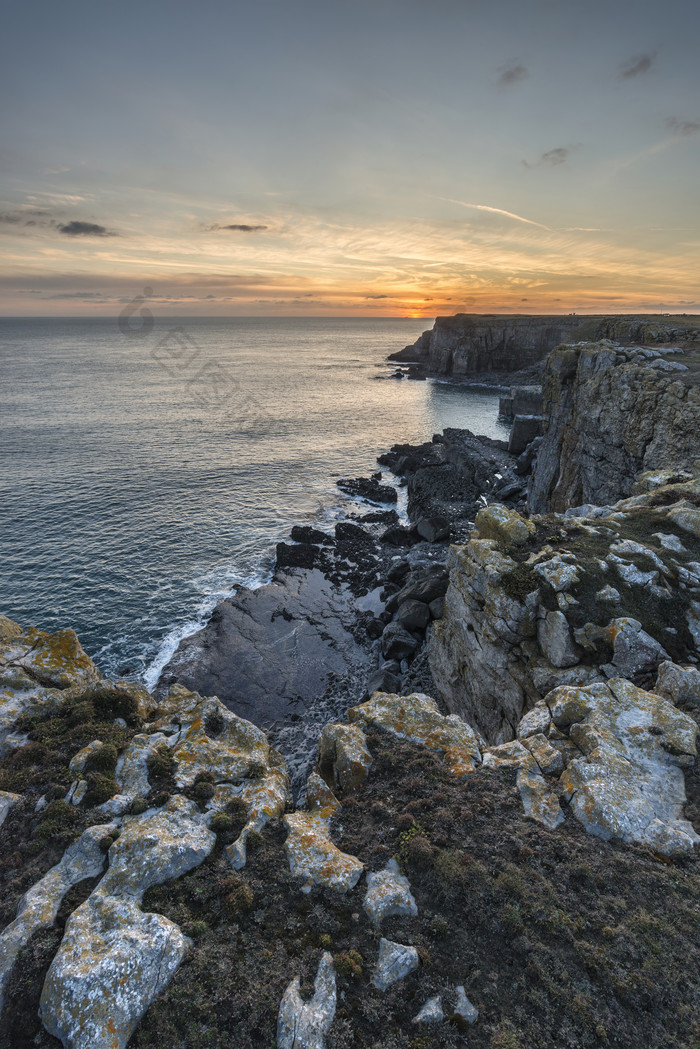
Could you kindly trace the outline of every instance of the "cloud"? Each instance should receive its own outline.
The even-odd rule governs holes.
[[[375,294],[373,295],[369,295],[365,296],[365,298],[371,300],[375,300],[386,299],[388,296],[384,294]]]
[[[507,67],[501,74],[498,81],[500,85],[509,86],[523,80],[529,75],[526,67],[519,63]]]
[[[506,210],[489,206],[460,201],[449,198],[439,198],[463,207],[504,216],[522,223],[544,229],[548,229],[548,227],[542,224]]]
[[[270,228],[266,225],[240,224],[230,224],[224,225],[218,224],[214,224],[206,228],[210,231],[225,230],[250,233],[264,231]]]
[[[573,147],[556,147],[541,154],[538,160],[533,163],[531,163],[526,160],[522,161],[523,165],[529,168],[539,167],[543,165],[554,166],[558,166],[564,164],[571,154]]]
[[[652,53],[635,56],[622,64],[620,64],[620,79],[630,79],[644,74],[650,70],[656,54]]]
[[[683,136],[688,136],[700,132],[700,122],[694,121],[683,121],[679,120],[675,117],[668,117],[665,122],[668,128]]]
[[[41,225],[46,225],[49,223],[36,221],[37,217],[42,217],[48,215],[48,212],[34,209],[30,211],[25,211],[21,210],[17,211],[0,213],[0,224],[30,227]]]
[[[70,236],[84,236],[105,237],[116,236],[117,234],[98,224],[74,220],[63,225],[59,225],[58,229],[60,233]]]

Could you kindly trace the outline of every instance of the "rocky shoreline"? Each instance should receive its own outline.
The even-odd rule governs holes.
[[[279,547],[272,583],[222,601],[205,628],[182,644],[152,695],[134,682],[105,680],[69,629],[49,635],[0,617],[0,1049],[144,1049],[165,1044],[184,1049],[304,1049],[397,1048],[594,1049],[606,1046],[687,1049],[699,1040],[697,967],[700,962],[700,768],[696,744],[700,715],[700,399],[697,346],[666,347],[648,325],[643,347],[612,342],[608,340],[554,347],[542,363],[543,398],[534,433],[520,454],[463,430],[448,430],[419,446],[398,445],[380,458],[380,474],[338,482],[359,501],[356,519],[339,522],[332,534],[300,526]],[[407,521],[394,509],[398,485],[406,488]]]

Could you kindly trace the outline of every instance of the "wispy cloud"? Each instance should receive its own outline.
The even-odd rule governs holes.
[[[236,223],[232,224],[223,224],[215,223],[206,228],[210,231],[225,230],[249,233],[266,231],[270,226],[259,224],[255,225],[251,224]]]
[[[620,65],[620,69],[619,73],[620,79],[631,79],[649,72],[655,58],[655,53],[647,53],[641,55],[635,56]]]
[[[532,168],[543,166],[558,166],[563,164],[567,161],[575,147],[556,147],[541,154],[537,161],[531,163],[524,159],[522,162],[525,167]]]
[[[439,198],[446,201],[460,206],[466,208],[499,215],[503,216],[522,223],[540,228],[546,230],[550,228],[545,225],[504,209],[494,207],[485,205],[461,201],[450,198]]]
[[[680,120],[675,117],[668,117],[665,122],[667,127],[681,136],[690,136],[700,131],[700,122],[696,121],[686,121]]]
[[[57,226],[59,232],[65,235],[73,237],[81,236],[92,237],[108,237],[117,236],[116,232],[108,230],[106,227],[99,224],[76,220]]]
[[[516,63],[509,66],[502,71],[499,77],[498,83],[503,86],[509,86],[519,82],[526,78],[529,74],[527,69],[522,63]]]

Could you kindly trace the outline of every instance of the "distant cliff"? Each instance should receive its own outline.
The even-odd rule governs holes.
[[[437,318],[433,328],[424,332],[414,344],[389,356],[388,360],[417,364],[423,373],[459,377],[497,372],[512,373],[536,369],[551,350],[561,343],[608,338],[622,343],[659,344],[678,342],[700,344],[700,322],[697,317],[675,316],[592,316],[558,315],[514,316],[458,314],[454,316]]]
[[[676,351],[614,346],[611,342],[558,347],[548,358],[543,379],[544,411],[544,432],[529,489],[528,506],[531,513],[558,512],[586,503],[609,504],[632,493],[634,483],[640,472],[668,468],[687,471],[700,457],[700,356],[699,350]]]

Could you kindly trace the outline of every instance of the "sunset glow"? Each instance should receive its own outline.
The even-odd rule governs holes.
[[[87,5],[73,5],[81,18],[66,19],[47,6],[44,42],[37,44],[29,28],[32,12],[14,11],[8,77],[36,84],[4,112],[3,194],[0,203],[0,313],[7,315],[110,315],[149,285],[153,306],[167,314],[219,315],[296,314],[430,317],[459,311],[576,312],[693,312],[700,309],[700,216],[697,187],[700,152],[700,114],[693,51],[698,12],[677,0],[660,12],[652,3],[635,4],[635,25],[624,16],[625,5],[594,4],[582,27],[574,5],[540,0],[537,20],[519,4],[448,6],[455,33],[445,33],[446,16],[434,23],[418,2],[398,6],[387,1],[372,6],[372,39],[363,36],[363,20],[309,1],[303,4],[308,36],[302,34],[289,9],[275,5],[274,30],[262,13],[217,11],[217,33],[190,8],[174,6],[167,48],[158,47],[163,31],[140,7],[103,16],[99,39]],[[187,68],[189,86],[206,67],[200,87],[184,89],[177,70]],[[679,38],[671,14],[676,9],[687,29]],[[264,73],[254,57],[264,42]]]

